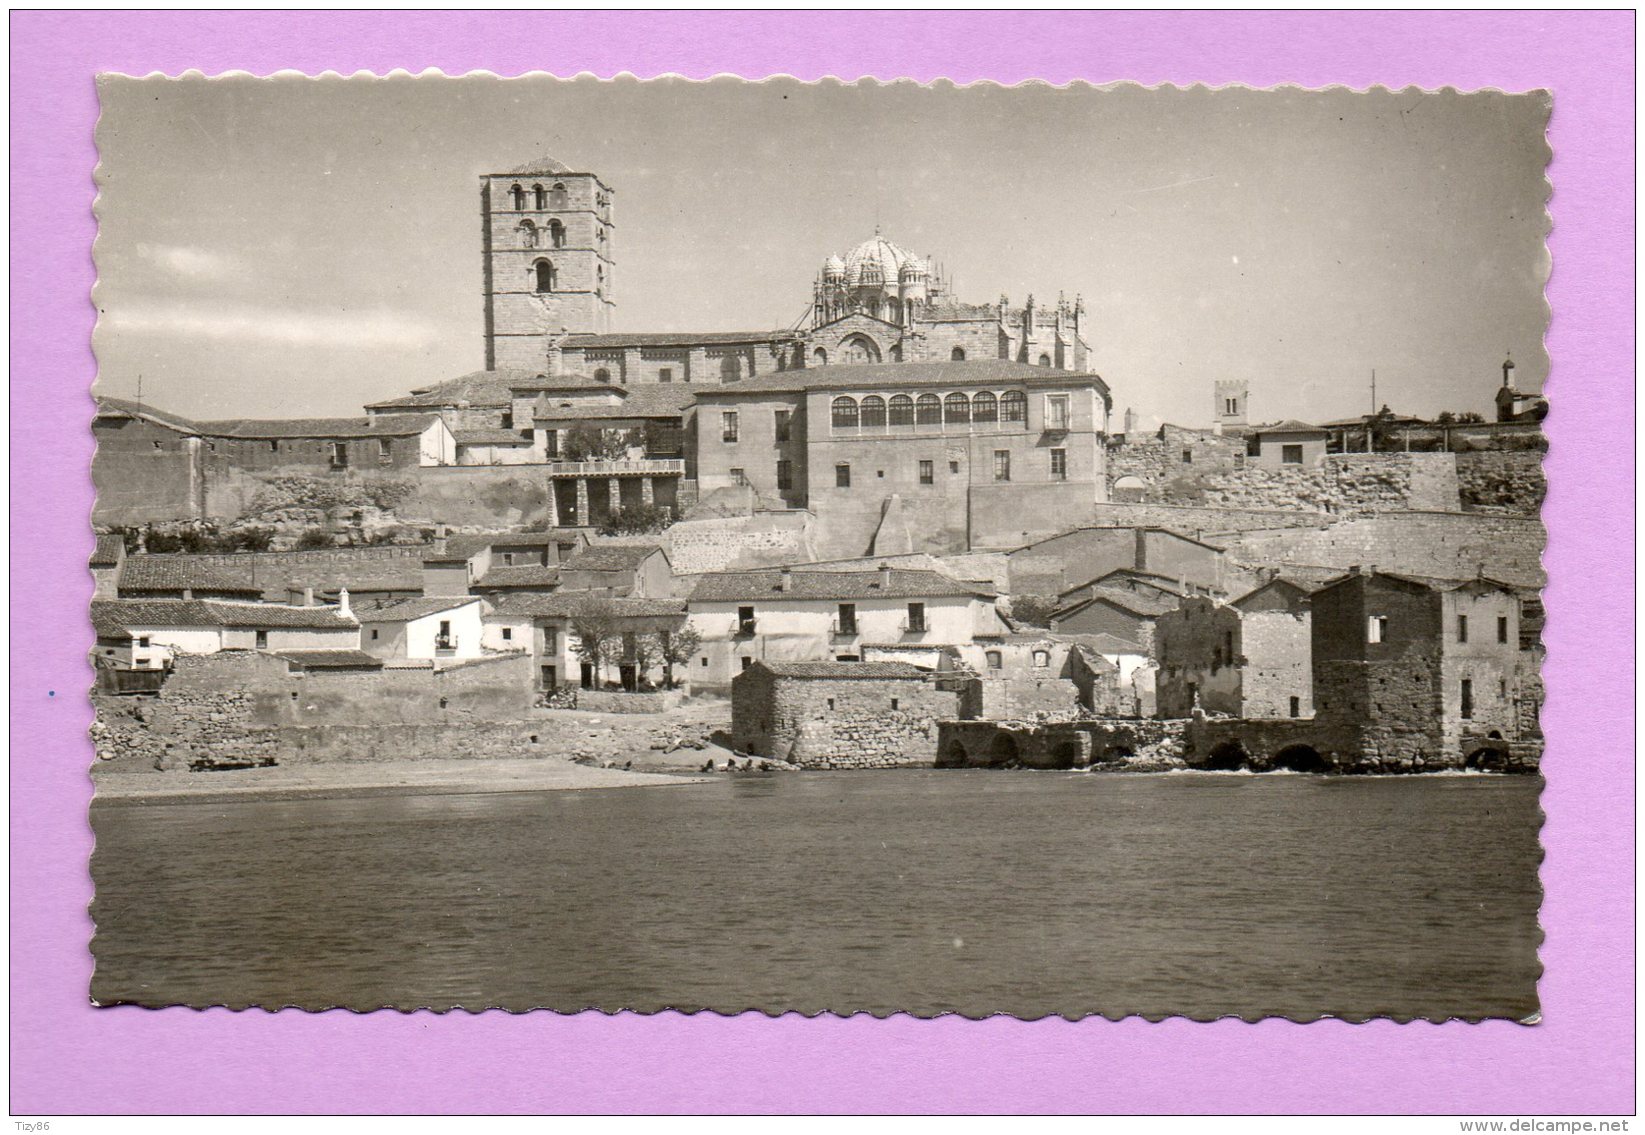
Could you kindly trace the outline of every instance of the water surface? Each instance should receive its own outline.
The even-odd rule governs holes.
[[[93,807],[97,1001],[246,1006],[677,1009],[1062,1015],[1525,1017],[1536,1012],[1539,779],[1489,776],[1116,775],[936,770],[788,775],[663,788]]]

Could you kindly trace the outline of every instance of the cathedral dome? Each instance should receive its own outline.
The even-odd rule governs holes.
[[[528,162],[509,171],[509,174],[518,176],[567,174],[574,172],[570,167],[552,157],[545,155],[533,161]]]
[[[904,264],[917,259],[913,254],[876,233],[874,237],[858,245],[845,258],[846,283],[851,286],[881,285],[898,281]]]
[[[845,263],[838,255],[830,255],[825,261],[823,267],[824,279],[833,280],[843,279],[845,272]]]

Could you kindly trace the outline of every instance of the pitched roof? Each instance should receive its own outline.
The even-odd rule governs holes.
[[[564,570],[611,571],[633,571],[653,555],[663,550],[660,544],[590,544],[580,549],[563,563]]]
[[[753,664],[767,670],[777,677],[817,679],[875,679],[896,678],[925,680],[930,677],[930,672],[905,662],[853,662],[817,661],[762,662]]]
[[[1314,586],[1280,575],[1254,588],[1237,598],[1230,601],[1229,605],[1243,609],[1246,602],[1260,593],[1277,587],[1294,593],[1293,598],[1304,598],[1312,594]]]
[[[1163,594],[1155,596],[1119,589],[1098,587],[1089,597],[1051,613],[1049,619],[1065,618],[1096,603],[1104,602],[1134,614],[1150,617],[1154,617],[1179,607],[1174,597],[1168,598]]]
[[[458,445],[490,445],[529,446],[533,444],[533,439],[523,436],[519,432],[498,428],[478,428],[453,430],[454,439]]]
[[[581,349],[613,348],[630,346],[649,347],[735,345],[754,344],[797,340],[800,333],[786,329],[763,331],[686,333],[680,332],[581,334],[567,336],[563,344],[564,348]]]
[[[404,599],[391,602],[378,607],[360,609],[355,612],[361,622],[407,622],[481,602],[478,596],[460,595],[456,596],[436,596]]]
[[[561,174],[570,174],[576,172],[562,162],[550,156],[544,155],[505,172],[506,175]]]
[[[265,627],[319,629],[340,629],[357,627],[358,623],[354,617],[342,617],[337,606],[297,606],[205,600],[205,604],[220,625],[234,627]]]
[[[699,401],[733,395],[869,387],[883,389],[888,388],[990,386],[1018,384],[1074,386],[1094,385],[1107,392],[1106,382],[1093,373],[1067,371],[1007,360],[976,360],[848,365],[832,365],[778,371],[729,384],[694,386]]]
[[[118,534],[101,534],[96,536],[94,551],[88,561],[88,566],[95,568],[116,566],[120,562],[124,549],[123,537]]]
[[[437,415],[394,414],[373,418],[302,418],[271,420],[245,419],[218,420],[199,423],[200,432],[207,436],[233,439],[398,437],[418,435],[439,420]]]
[[[1247,431],[1261,434],[1306,433],[1323,433],[1327,431],[1324,426],[1311,424],[1294,419],[1289,419],[1272,424],[1265,424],[1247,427]]]
[[[297,663],[305,669],[382,669],[384,660],[363,650],[279,650],[271,653],[289,662]]]
[[[342,618],[333,606],[295,607],[272,604],[233,603],[207,600],[152,599],[94,600],[91,609],[93,624],[100,636],[109,633],[117,635],[135,627],[170,626],[252,627],[326,629],[352,629],[359,625],[353,618]]]
[[[476,371],[430,386],[415,388],[408,394],[369,404],[365,408],[369,410],[428,407],[433,408],[465,406],[485,408],[505,407],[511,403],[510,383],[515,380],[525,380],[541,377],[536,371],[525,368],[503,368],[495,370]]]
[[[609,387],[624,396],[617,401],[600,403],[591,402],[550,405],[539,408],[534,415],[536,421],[556,421],[590,419],[619,419],[645,417],[679,418],[693,402],[695,395],[692,387],[684,384],[647,383],[626,387]]]
[[[916,322],[948,322],[999,319],[999,309],[997,305],[973,304],[956,301],[939,301],[915,309]]]
[[[98,417],[119,417],[142,418],[183,433],[196,434],[201,432],[199,424],[182,416],[159,410],[146,404],[118,398],[98,396],[96,400]]]
[[[494,616],[519,617],[572,618],[587,605],[592,604],[616,617],[647,617],[682,616],[687,612],[686,602],[680,599],[596,596],[585,592],[559,592],[554,594],[518,593],[497,596],[493,604]]]
[[[1123,654],[1146,655],[1147,651],[1141,645],[1106,632],[1089,635],[1068,636],[1079,646],[1085,646],[1103,655],[1110,654]]]
[[[555,528],[536,532],[463,534],[448,538],[444,552],[431,549],[421,558],[424,563],[457,563],[466,561],[479,552],[489,547],[546,547],[566,542],[579,543],[586,542],[586,534],[577,529],[565,528]]]
[[[994,592],[983,583],[961,581],[934,571],[892,568],[889,584],[882,584],[880,572],[788,571],[789,589],[782,590],[783,572],[779,570],[709,573],[699,577],[690,595],[692,602],[732,602],[758,600],[768,601],[943,598],[948,597],[993,597]]]
[[[254,580],[255,568],[249,561],[225,564],[199,556],[183,554],[141,554],[128,556],[121,570],[118,587],[122,594],[145,592],[182,590],[228,592],[260,595],[268,584],[259,584]]]
[[[474,585],[481,588],[492,587],[552,587],[558,585],[561,569],[556,565],[502,565],[493,567]]]

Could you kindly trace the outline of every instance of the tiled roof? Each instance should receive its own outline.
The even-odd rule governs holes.
[[[383,660],[363,650],[283,650],[271,652],[287,661],[297,663],[306,669],[382,669]]]
[[[255,568],[250,561],[224,564],[185,554],[129,555],[121,569],[118,587],[122,594],[183,590],[229,592],[258,595],[274,583],[273,579],[261,584],[255,581]]]
[[[498,428],[453,430],[453,436],[458,445],[492,445],[529,446],[533,444],[533,440],[514,431]]]
[[[199,424],[181,416],[158,410],[149,405],[118,398],[98,396],[96,400],[98,417],[128,417],[143,418],[183,433],[196,434],[201,432]]]
[[[1277,586],[1288,589],[1298,596],[1305,597],[1311,594],[1314,589],[1314,585],[1299,582],[1281,575],[1258,586],[1231,600],[1229,605],[1242,608],[1246,601],[1261,592]]]
[[[423,563],[462,563],[487,547],[511,546],[516,547],[546,547],[565,542],[581,543],[587,537],[577,529],[556,528],[541,532],[465,534],[449,537],[444,552],[431,550],[423,556]]]
[[[546,406],[537,410],[534,416],[536,421],[557,421],[591,419],[618,419],[642,417],[674,418],[682,416],[686,408],[692,404],[695,394],[694,388],[686,384],[648,384],[635,384],[626,388],[611,387],[626,396],[613,403],[572,403]]]
[[[1162,595],[1152,596],[1124,590],[1098,587],[1092,595],[1052,613],[1050,618],[1054,620],[1068,617],[1094,603],[1105,602],[1132,613],[1148,617],[1154,617],[1179,607],[1177,602]]]
[[[305,418],[270,420],[239,419],[199,422],[200,430],[206,436],[235,439],[400,437],[420,434],[439,419],[436,415],[395,414],[372,418]]]
[[[977,304],[952,301],[934,303],[921,307],[916,307],[914,314],[917,322],[947,322],[999,319],[999,309],[997,305]]]
[[[561,162],[549,156],[545,155],[507,171],[506,174],[525,176],[536,174],[554,175],[559,174],[570,174],[576,172]]]
[[[556,565],[502,565],[493,567],[474,585],[481,588],[492,587],[552,587],[558,585],[561,569]]]
[[[1077,645],[1088,647],[1100,654],[1123,654],[1146,655],[1147,651],[1139,644],[1128,641],[1106,632],[1096,634],[1068,636]]]
[[[676,332],[640,333],[572,334],[564,340],[563,347],[570,349],[636,347],[743,345],[795,340],[800,337],[797,332],[785,329],[778,330],[708,333],[686,333]]]
[[[755,666],[762,666],[777,677],[819,679],[874,679],[897,678],[926,680],[931,673],[905,662],[848,662],[826,661],[793,661],[789,662],[757,662]]]
[[[394,601],[378,607],[358,609],[355,614],[363,622],[407,622],[480,602],[479,597],[468,595],[412,598]]]
[[[1322,433],[1327,431],[1324,426],[1312,424],[1293,419],[1289,419],[1272,424],[1265,424],[1247,427],[1248,432],[1253,432],[1261,434],[1312,433]]]
[[[108,630],[117,635],[123,628],[163,626],[264,627],[278,628],[349,629],[358,625],[354,620],[340,617],[336,607],[293,607],[274,604],[233,603],[204,600],[150,599],[95,600],[92,605],[93,624],[100,636]]]
[[[683,616],[687,610],[685,601],[679,599],[595,596],[582,592],[560,592],[552,594],[521,593],[498,596],[493,605],[495,616],[516,617],[570,618],[590,602],[616,617],[644,617]]]
[[[115,567],[120,561],[124,545],[123,537],[118,534],[102,534],[97,536],[93,553],[88,562],[89,567]]]
[[[636,569],[654,554],[662,550],[660,544],[591,544],[575,552],[563,565],[566,570],[611,571],[631,571]]]
[[[793,571],[789,573],[789,590],[782,590],[782,572],[774,570],[706,574],[698,578],[690,596],[693,602],[714,602],[796,600],[912,599],[954,597],[992,597],[993,593],[985,584],[964,582],[933,571],[892,569],[889,584],[882,584],[880,572]]]
[[[461,405],[482,408],[506,407],[511,403],[510,382],[540,377],[538,372],[525,368],[503,368],[505,369],[475,371],[432,386],[414,389],[409,394],[366,405],[366,409],[402,409],[453,407]]]
[[[1075,386],[1094,384],[1106,392],[1106,384],[1096,374],[1066,371],[1007,360],[977,360],[808,367],[762,375],[731,384],[694,387],[699,401],[732,395],[831,389],[992,386],[1019,384]]]

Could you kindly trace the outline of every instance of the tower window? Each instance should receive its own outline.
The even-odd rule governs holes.
[[[529,220],[523,220],[518,227],[522,247],[530,249],[538,247],[539,235],[537,227]]]
[[[672,383],[673,377],[673,372],[672,368],[664,367],[659,369],[658,378],[659,383]]]
[[[378,458],[379,464],[390,464],[392,461],[392,448],[391,439],[381,437],[378,441]]]
[[[1051,358],[1049,354],[1041,353],[1038,358],[1038,365],[1042,367],[1051,367]]]
[[[1227,416],[1236,416],[1238,412],[1238,403],[1236,398],[1226,398],[1224,401],[1224,414]]]
[[[1500,615],[1497,619],[1497,642],[1505,645],[1508,641],[1508,618]]]
[[[918,477],[920,485],[934,485],[934,462],[930,460],[919,460],[918,465]]]
[[[961,347],[955,347],[951,350],[950,361],[964,361],[966,358],[966,351]]]
[[[1466,615],[1457,615],[1457,642],[1465,645],[1468,641],[1468,619]]]
[[[1379,615],[1368,616],[1366,641],[1373,644],[1386,642],[1389,620],[1387,616]]]
[[[776,461],[776,486],[779,491],[789,491],[792,487],[792,462],[786,459]]]
[[[557,248],[563,247],[565,242],[565,226],[557,219],[551,219],[547,225],[551,246]]]
[[[1460,679],[1460,717],[1464,719],[1471,719],[1473,715],[1473,691],[1471,679]]]
[[[509,192],[512,200],[514,210],[523,210],[525,202],[525,196],[523,188],[517,184],[512,186]]]
[[[608,369],[602,367],[595,370],[593,376],[596,382],[603,384],[609,384],[611,381],[611,374]]]
[[[539,184],[532,187],[534,208],[538,210],[544,210],[547,206],[547,194],[543,187]]]
[[[1066,430],[1068,426],[1068,395],[1047,395],[1045,404],[1046,416],[1046,430]]]
[[[733,443],[738,441],[738,411],[723,411],[722,416],[722,442]]]
[[[774,410],[774,434],[776,443],[785,443],[789,441],[791,436],[790,417],[790,411],[785,409]]]
[[[566,188],[563,183],[555,183],[550,192],[549,207],[557,210],[566,208],[568,203],[568,197]]]
[[[720,375],[722,383],[733,383],[739,381],[741,374],[740,358],[735,355],[728,355],[721,359],[720,370]]]
[[[540,260],[534,264],[535,289],[537,293],[550,293],[555,290],[556,276],[554,266],[546,260]]]

